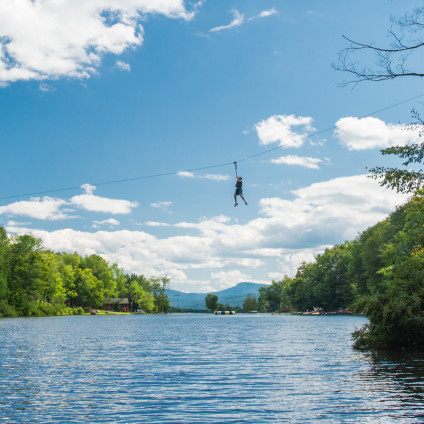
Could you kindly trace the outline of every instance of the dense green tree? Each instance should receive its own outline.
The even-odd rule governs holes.
[[[402,347],[409,348],[424,345],[424,260],[423,256],[424,226],[424,197],[418,192],[409,203],[398,210],[386,222],[398,225],[398,230],[387,243],[381,246],[381,256],[385,265],[378,273],[382,280],[378,291],[371,291],[370,295],[360,297],[353,307],[358,311],[364,311],[369,319],[369,323],[354,333],[355,347],[363,349],[396,348]],[[404,222],[403,228],[399,229],[399,222]],[[402,215],[401,219],[396,215],[400,210]]]
[[[118,264],[114,263],[115,264],[112,264],[110,268],[111,274],[113,278],[115,287],[115,293],[116,293],[118,297],[126,297],[127,293],[127,276],[124,272],[123,269],[119,268]]]
[[[98,255],[91,255],[84,258],[83,264],[83,268],[87,269],[91,269],[92,273],[98,280],[102,282],[105,297],[110,298],[117,296],[117,287],[121,282],[121,277],[125,282],[126,280],[121,270],[115,271],[115,280],[110,267],[105,259],[104,259]],[[123,288],[120,286],[122,293]]]
[[[318,303],[313,299],[313,292],[312,288],[315,280],[316,268],[310,264],[303,262],[298,269],[296,275],[288,289],[288,295],[292,305],[297,310],[304,311],[309,310]]]
[[[275,281],[273,280],[270,286],[264,286],[259,288],[259,307],[261,311],[280,312],[285,309],[290,308],[290,302],[288,294],[289,288],[292,283],[292,279],[286,276],[285,276],[282,281]]]
[[[94,307],[98,307],[102,306],[105,297],[103,287],[100,281],[95,277],[90,269],[76,269],[75,274],[75,290],[77,293],[76,304],[77,306]]]
[[[207,309],[212,312],[218,309],[218,301],[219,299],[217,295],[209,293],[205,298],[205,302],[206,308]]]
[[[244,312],[248,312],[257,311],[258,309],[258,302],[256,297],[250,294],[249,293],[243,303],[243,308],[242,308]]]
[[[151,292],[154,297],[155,311],[161,313],[167,313],[169,309],[170,305],[169,297],[166,293],[166,290],[169,286],[169,278],[165,277],[159,278],[155,277],[150,280],[150,284]]]
[[[0,300],[6,300],[9,294],[8,285],[10,265],[10,257],[11,251],[9,239],[6,230],[0,225]]]
[[[381,150],[382,155],[387,155],[396,156],[402,159],[406,159],[402,164],[403,168],[386,166],[378,166],[370,169],[369,171],[374,179],[378,180],[381,186],[393,189],[399,192],[406,193],[415,192],[423,187],[424,179],[424,174],[422,169],[417,170],[416,167],[408,170],[408,166],[416,164],[422,164],[424,156],[424,144],[423,142],[405,146],[396,146]]]
[[[137,280],[133,280],[130,285],[128,289],[128,296],[130,303],[130,310],[134,310],[134,304],[138,309],[142,309],[145,312],[153,312],[155,304],[153,295],[149,292],[143,289]]]
[[[11,298],[12,305],[25,315],[30,314],[31,304],[36,301],[41,300],[47,283],[48,275],[48,271],[43,260],[41,240],[29,235],[20,235],[12,238],[11,251],[10,290],[13,294]]]
[[[147,312],[167,312],[169,308],[169,299],[166,293],[169,283],[169,278],[154,278],[148,279],[141,275],[132,274],[128,275],[116,264],[109,265],[103,258],[97,255],[91,255],[83,258],[77,253],[54,253],[43,248],[41,240],[29,235],[20,235],[8,237],[6,230],[0,226],[0,316],[33,315],[53,315],[69,313],[82,311],[81,307],[102,307],[105,297],[129,297],[131,309],[140,308]]]
[[[362,249],[362,245],[357,237],[354,241],[350,242],[350,259],[347,264],[347,273],[346,277],[351,286],[352,293],[355,298],[359,296],[364,295],[369,293],[367,284],[367,280],[362,259],[361,254]]]
[[[129,298],[130,308],[132,311],[136,308],[141,309],[146,312],[153,312],[155,308],[154,299],[153,295],[151,293],[151,282],[142,275],[137,275],[133,273],[132,275],[125,274],[124,277],[125,284],[125,289],[121,288],[121,296]]]
[[[72,253],[74,254],[66,253],[59,253],[58,255],[62,258],[62,262],[66,265],[70,265],[73,269],[82,268],[83,258],[76,252]]]
[[[64,306],[66,299],[66,290],[64,286],[62,276],[60,272],[58,260],[56,255],[50,251],[46,251],[43,255],[47,273],[47,280],[43,297],[43,301],[59,306]]]
[[[404,348],[422,348],[424,344],[424,251],[422,250],[413,253],[409,256],[398,261],[392,266],[382,270],[386,284],[386,291],[362,299],[357,302],[356,309],[365,311],[369,319],[369,323],[354,333],[355,347],[359,349]]]
[[[135,304],[139,306],[138,307],[144,311],[149,313],[154,311],[155,305],[155,300],[152,294],[139,286],[141,288],[140,289],[137,293],[134,299]],[[169,301],[165,306],[166,311],[168,311],[169,307]]]
[[[353,298],[352,287],[348,279],[348,264],[351,258],[351,247],[349,243],[337,245],[332,249],[327,249],[323,254],[318,256],[316,262],[318,269],[318,277],[320,284],[318,284],[314,291],[314,296],[316,300],[316,306],[320,306],[327,310],[334,310],[347,307],[352,302]]]
[[[367,230],[361,234],[360,239],[361,246],[360,257],[362,262],[363,272],[366,278],[368,291],[374,291],[378,290],[381,280],[381,276],[377,273],[384,265],[380,255],[381,254],[380,249],[383,240],[381,227],[384,223],[380,223],[375,226]]]
[[[217,306],[216,310],[223,311],[231,311],[235,309],[229,304],[228,303],[224,304],[218,303]]]
[[[377,349],[386,347],[412,347],[424,345],[424,315],[423,311],[424,297],[424,279],[422,249],[424,239],[423,220],[424,211],[421,190],[424,184],[424,172],[420,168],[424,159],[424,142],[403,146],[393,146],[381,151],[382,155],[393,156],[402,159],[402,167],[380,166],[370,169],[373,178],[377,179],[381,185],[403,193],[415,193],[414,198],[406,205],[395,212],[388,220],[371,229],[372,234],[365,243],[360,243],[359,247],[362,251],[360,258],[367,277],[367,290],[364,290],[362,278],[357,286],[360,297],[356,304],[356,309],[366,311],[370,323],[354,333],[355,346],[359,348]],[[382,46],[350,40],[351,45],[340,54],[341,66],[336,68],[352,75],[354,84],[363,81],[379,81],[407,76],[424,77],[421,69],[410,71],[408,63],[416,66],[417,62],[411,58],[424,47],[422,39],[424,28],[424,7],[416,7],[413,11],[400,18],[392,17],[392,27],[390,31],[393,43],[389,46]],[[358,57],[368,53],[375,54],[378,67],[358,67]],[[406,128],[419,132],[421,137],[424,132],[423,121],[416,110],[412,111],[414,122]],[[350,269],[349,276],[354,276],[356,263]],[[383,265],[380,271],[375,269]]]
[[[139,286],[143,288],[143,290],[150,292],[151,292],[151,281],[142,275],[138,275],[133,273],[130,275],[126,275],[126,283],[128,287],[135,281],[137,282]]]
[[[59,266],[60,272],[64,289],[65,289],[65,295],[66,301],[68,301],[72,306],[76,306],[76,299],[78,298],[78,294],[76,290],[76,283],[75,285],[76,277],[76,269],[70,265],[66,265],[62,263]]]

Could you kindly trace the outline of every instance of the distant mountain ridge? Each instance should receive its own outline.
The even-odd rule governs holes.
[[[209,292],[216,295],[217,295],[219,303],[242,307],[244,301],[249,294],[258,298],[259,296],[259,288],[263,286],[267,286],[266,284],[262,284],[246,282],[241,282],[234,286],[227,289],[215,292]],[[205,302],[205,298],[208,293],[186,293],[175,290],[169,289],[165,291],[169,298],[171,306],[184,309],[204,310],[206,309]]]

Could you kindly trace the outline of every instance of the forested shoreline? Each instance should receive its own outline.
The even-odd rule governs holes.
[[[130,311],[140,309],[148,313],[168,312],[169,300],[165,292],[170,282],[167,278],[147,278],[142,275],[127,274],[116,264],[111,265],[99,255],[92,255],[83,257],[76,253],[55,253],[44,248],[41,240],[27,234],[8,236],[4,228],[0,226],[0,317],[82,314],[88,308],[101,308],[106,298],[128,298]]]
[[[336,245],[317,256],[314,262],[301,264],[294,278],[286,277],[279,281],[273,281],[271,286],[260,288],[259,304],[263,310],[306,310],[315,307],[321,307],[328,311],[349,308],[354,312],[363,313],[369,318],[369,323],[354,333],[355,345],[358,349],[379,348],[419,347],[424,344],[424,192],[418,192],[405,204],[399,207],[385,220],[363,231],[355,240]]]
[[[258,309],[263,312],[306,311],[318,306],[329,312],[348,308],[354,312],[365,313],[369,319],[369,324],[354,333],[356,348],[374,348],[400,346],[422,346],[424,342],[424,192],[418,192],[405,204],[400,206],[384,220],[362,232],[356,239],[329,248],[317,256],[314,262],[301,264],[294,277],[285,277],[280,281],[273,281],[270,286],[259,288]],[[168,297],[165,292],[170,281],[166,278],[147,278],[141,275],[127,274],[116,264],[111,265],[97,254],[83,257],[76,253],[56,253],[43,248],[41,240],[27,234],[8,236],[4,228],[0,226],[0,316],[32,316],[78,314],[88,307],[102,307],[105,298],[128,298],[130,310],[141,309],[149,313],[167,312],[170,306]]]

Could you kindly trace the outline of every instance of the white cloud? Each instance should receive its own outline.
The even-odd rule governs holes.
[[[30,222],[21,222],[10,220],[7,222],[7,226],[25,226],[25,225],[27,226],[31,224]]]
[[[30,233],[37,237],[41,237],[45,246],[56,251],[66,251],[71,252],[76,251],[82,255],[99,254],[111,263],[117,263],[127,271],[139,273],[147,276],[164,275],[174,276],[175,281],[186,281],[185,270],[190,268],[192,264],[209,263],[210,240],[201,237],[178,236],[161,239],[141,231],[131,231],[125,230],[88,232],[65,229],[50,232],[43,230],[39,230],[20,227],[6,227],[9,232],[21,234]]]
[[[276,164],[298,165],[301,166],[312,169],[319,169],[319,165],[322,161],[321,159],[309,157],[301,157],[294,155],[290,155],[286,156],[282,156],[276,159],[273,159],[269,162]]]
[[[154,208],[165,209],[172,205],[172,201],[157,201],[159,202],[154,202],[150,203],[150,206]]]
[[[149,221],[145,223],[146,226],[155,227],[169,227],[170,225],[171,224],[160,222],[153,221]]]
[[[18,201],[5,206],[0,206],[0,215],[5,214],[16,216],[24,216],[44,220],[50,220],[52,221],[70,218],[70,216],[60,210],[67,202],[61,199],[57,199],[46,196],[42,198],[32,198],[28,201]]]
[[[291,115],[274,115],[269,118],[258,123],[255,126],[256,131],[262,145],[267,145],[272,143],[279,142],[280,147],[295,147],[297,148],[303,145],[304,140],[311,132],[316,130],[312,126],[313,118]],[[301,127],[299,128],[305,132],[299,133],[293,131],[293,127]]]
[[[0,2],[0,84],[22,80],[43,80],[63,77],[80,78],[87,78],[94,74],[101,63],[102,56],[107,53],[118,55],[128,48],[141,45],[143,41],[143,28],[141,24],[142,17],[150,14],[161,14],[171,18],[192,19],[195,12],[186,11],[183,0],[104,0],[46,0],[42,1],[15,0]]]
[[[272,8],[271,9],[265,10],[264,10],[257,15],[254,16],[249,18],[248,21],[250,22],[259,18],[259,19],[266,18],[273,15],[278,14],[278,12],[276,9]]]
[[[218,26],[213,28],[208,32],[218,32],[236,27],[242,25],[244,21],[244,15],[240,14],[240,12],[236,10],[232,11],[234,17],[233,21],[229,24],[228,25]]]
[[[36,197],[26,201],[19,201],[4,206],[0,206],[0,215],[6,214],[12,216],[25,216],[38,219],[54,221],[75,218],[75,216],[68,214],[75,211],[75,207],[94,212],[101,212],[115,214],[129,214],[133,208],[138,206],[137,202],[131,202],[126,200],[106,198],[92,195],[96,187],[88,184],[81,186],[86,192],[86,194],[74,196],[69,201],[61,199],[46,196],[42,198]],[[106,224],[118,226],[119,222],[111,218],[110,220],[94,221],[94,226]]]
[[[121,199],[112,199],[96,196],[92,194],[96,187],[89,184],[84,184],[81,188],[85,190],[85,194],[72,197],[69,201],[45,196],[42,198],[38,197],[34,197],[29,200],[24,200],[0,207],[0,215],[21,216],[25,216],[38,219],[53,221],[75,218],[75,216],[68,214],[75,211],[75,207],[95,212],[101,212],[115,214],[129,214],[133,208],[137,207],[139,203]],[[112,218],[107,220],[93,222],[95,226],[106,224],[113,225],[117,225],[120,223]]]
[[[262,260],[254,258],[240,258],[242,259],[237,259],[235,263],[239,266],[242,267],[256,269],[254,268],[258,268],[265,264],[266,263]]]
[[[318,140],[309,140],[309,144],[312,146],[317,146],[321,147],[324,146],[327,141],[326,139],[320,139]]]
[[[74,196],[70,200],[71,204],[85,210],[96,212],[101,212],[115,214],[127,214],[131,213],[132,209],[138,206],[138,202],[133,202],[121,199],[113,199],[101,197],[92,194],[96,187],[88,184],[86,184],[80,187],[86,190],[86,194]]]
[[[274,235],[270,234],[267,241],[272,245],[271,240],[275,235],[279,240],[281,246],[292,247],[303,245],[311,247],[319,245],[331,244],[354,238],[359,232],[385,218],[390,211],[394,210],[395,206],[404,202],[408,197],[379,187],[378,183],[364,175],[337,178],[332,180],[313,184],[307,187],[293,191],[295,198],[291,200],[276,198],[262,199],[260,203],[261,207],[261,212],[270,218],[266,232],[274,228]]]
[[[311,263],[318,254],[323,252],[327,248],[332,246],[328,245],[321,245],[311,248],[302,249],[296,250],[285,250],[284,253],[277,258],[276,261],[280,270],[281,270],[279,279],[281,279],[285,274],[292,277],[296,275],[297,270],[302,263]],[[270,278],[276,279],[274,273],[274,277]]]
[[[350,150],[364,150],[378,148],[385,148],[396,145],[405,145],[411,142],[417,142],[419,139],[418,131],[406,130],[404,125],[400,125],[388,124],[378,118],[370,117],[363,118],[349,117],[345,117],[336,122],[336,129],[334,133],[342,145]]]
[[[230,24],[215,27],[209,30],[209,32],[218,32],[240,26],[246,22],[244,15],[237,10],[232,10],[233,15],[234,17]],[[247,19],[247,22],[250,22],[258,18],[265,18],[273,15],[278,13],[276,9],[272,8],[271,9],[265,10],[254,16]]]
[[[193,178],[195,177],[194,173],[186,171],[181,171],[177,173],[177,175],[183,178]]]
[[[284,249],[280,248],[260,248],[256,249],[250,249],[250,253],[256,257],[263,258],[276,258],[281,257],[284,253]]]
[[[94,191],[97,188],[93,185],[88,184],[84,184],[80,187],[84,190],[85,190],[86,194],[91,195],[92,195]]]
[[[212,279],[217,280],[218,284],[218,290],[226,289],[235,285],[240,282],[251,282],[252,278],[250,275],[242,273],[238,270],[234,270],[230,271],[224,271],[216,273],[212,273]]]
[[[212,180],[217,181],[228,181],[231,177],[228,175],[211,174],[207,174],[203,176],[200,176],[199,178]]]
[[[180,228],[197,229],[203,233],[209,235],[214,234],[218,231],[222,229],[225,225],[231,223],[231,218],[223,215],[219,215],[210,219],[203,219],[198,223],[182,222],[175,224],[175,227]]]
[[[284,276],[285,275],[279,272],[271,272],[267,273],[267,275],[270,280],[279,281],[281,281],[283,278]]]
[[[243,281],[258,281],[269,273],[293,276],[302,261],[309,261],[328,246],[355,238],[359,232],[384,219],[395,207],[406,200],[406,196],[381,188],[376,181],[363,175],[344,177],[318,183],[293,191],[291,199],[276,198],[265,198],[260,200],[259,216],[243,225],[224,215],[202,219],[198,222],[181,222],[168,227],[168,235],[161,238],[142,231],[121,230],[88,232],[65,229],[50,232],[43,230],[27,228],[10,222],[7,231],[14,233],[31,233],[37,237],[41,237],[45,246],[56,251],[77,252],[82,255],[99,254],[112,263],[116,262],[128,272],[140,273],[147,276],[166,275],[172,276],[171,284],[180,288],[189,287],[194,292],[193,280],[199,282],[199,287],[221,288]],[[162,224],[151,222],[152,227]],[[183,235],[172,235],[174,231]]]
[[[265,252],[271,256],[274,252],[278,254],[278,249],[305,249],[337,243],[353,238],[361,231],[383,219],[399,204],[405,201],[406,197],[380,187],[377,182],[364,175],[344,177],[313,184],[307,187],[293,191],[294,199],[266,198],[260,200],[260,216],[244,225],[234,223],[227,217],[218,217],[196,223],[180,223],[175,226],[182,228],[197,229],[202,236],[214,240],[214,245],[231,254],[239,253],[264,258]]]
[[[258,16],[259,18],[263,18],[268,17],[270,16],[278,13],[276,9],[272,8],[272,9],[262,11]]]
[[[228,181],[231,177],[228,175],[212,174],[198,175],[194,173],[187,171],[181,171],[177,173],[178,176],[184,178],[191,178],[206,179],[216,181]]]
[[[120,69],[125,71],[129,71],[131,70],[131,66],[129,64],[119,60],[116,63],[116,67]]]
[[[211,293],[217,291],[216,287],[212,286],[209,280],[201,280],[191,279],[186,281],[177,283],[171,282],[172,289],[178,290],[187,293]],[[174,299],[174,300],[176,304],[176,300]]]
[[[47,92],[54,92],[55,90],[55,88],[45,83],[40,83],[39,87],[40,91]]]
[[[101,221],[96,221],[98,220],[93,221],[92,228],[98,228],[105,225],[111,227],[109,228],[120,225],[120,222],[113,218],[109,218]]]

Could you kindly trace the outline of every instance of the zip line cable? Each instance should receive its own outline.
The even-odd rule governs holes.
[[[155,178],[167,176],[174,175],[184,172],[192,172],[214,168],[222,167],[226,166],[233,165],[234,162],[228,162],[224,163],[206,166],[196,168],[188,169],[181,171],[172,171],[154,174],[147,175],[138,177],[128,178],[118,180],[114,180],[103,182],[93,183],[95,187],[107,185],[128,182],[145,179]],[[56,189],[46,190],[35,192],[21,194],[8,196],[0,197],[0,200],[22,197],[30,196],[53,193],[73,190],[80,189],[81,185],[77,186],[67,187]]]
[[[173,175],[176,175],[182,172],[192,172],[234,165],[237,177],[237,163],[244,162],[275,151],[284,148],[284,145],[280,145],[273,148],[262,151],[235,161],[216,164],[178,171],[172,171],[136,177],[93,183],[95,187],[101,186],[115,184],[140,180],[156,178]],[[81,185],[77,186],[74,186],[40,191],[0,197],[1,200],[30,196],[68,191],[80,189]],[[401,105],[417,99],[423,97],[424,93],[380,109],[358,117],[358,119],[362,119]],[[305,136],[297,140],[299,141],[303,141],[338,128],[334,125],[330,127]]]

